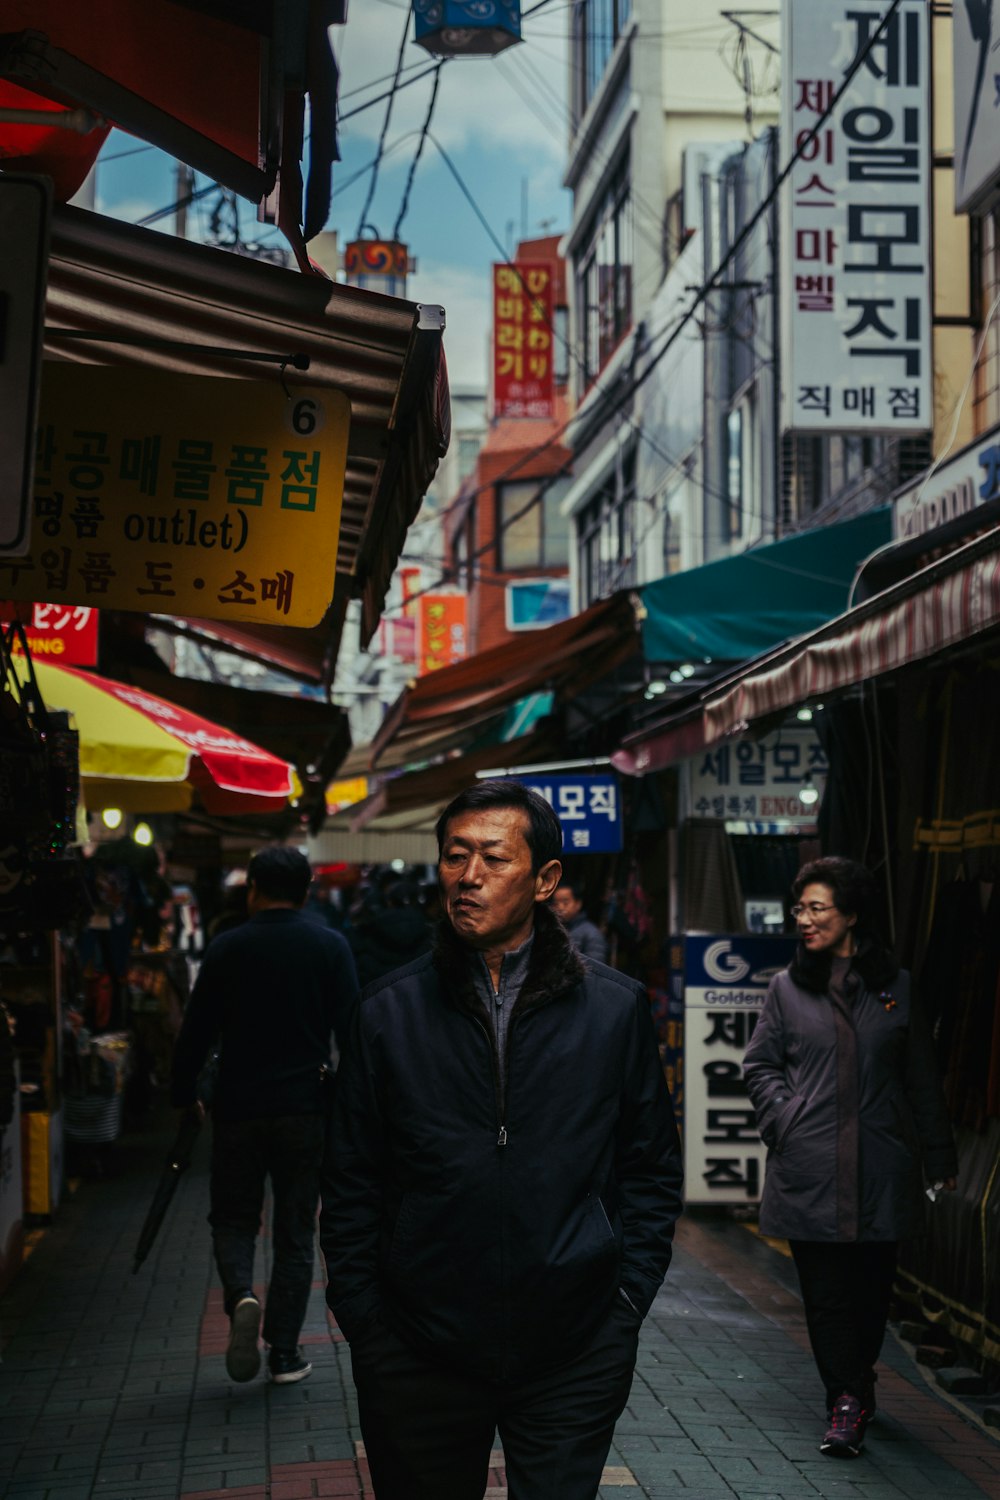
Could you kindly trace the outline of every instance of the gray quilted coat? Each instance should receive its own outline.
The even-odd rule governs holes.
[[[760,1232],[774,1237],[820,1241],[848,1239],[838,1224],[835,1184],[838,1172],[837,1034],[831,997],[801,987],[786,969],[774,977],[744,1060],[744,1075],[762,1139],[768,1148],[766,1177],[760,1212]],[[929,1034],[911,1002],[910,976],[902,970],[883,990],[869,990],[859,978],[851,1010],[857,1045],[858,1150],[856,1168],[858,1241],[893,1241],[920,1233],[926,1206],[924,1185],[956,1174],[956,1154]]]

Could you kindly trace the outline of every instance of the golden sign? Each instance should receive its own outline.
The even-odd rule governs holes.
[[[280,383],[47,363],[43,377],[36,450],[31,551],[23,558],[0,557],[0,597],[278,625],[311,626],[322,620],[333,594],[350,418],[350,400],[341,392],[295,385],[287,396]]]

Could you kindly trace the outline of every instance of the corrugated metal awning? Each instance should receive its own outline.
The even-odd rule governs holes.
[[[363,642],[373,635],[405,537],[449,441],[450,409],[442,340],[444,310],[357,289],[62,206],[54,214],[46,312],[46,355],[81,363],[144,366],[172,372],[260,379],[263,371],[277,368],[240,355],[309,356],[309,371],[284,370],[288,388],[304,383],[343,390],[351,401],[352,417],[336,568],[337,590],[326,620],[312,630],[242,626],[233,631],[244,649],[279,664],[292,653],[302,675],[320,680],[330,677],[348,597],[361,598]],[[195,623],[206,635],[225,641],[230,627],[216,621]]]
[[[371,745],[369,768],[398,765],[430,758],[435,742],[451,742],[456,735],[468,741],[472,727],[498,715],[507,706],[533,692],[551,688],[562,694],[576,696],[638,651],[639,637],[631,595],[623,591],[595,604],[577,616],[544,629],[524,632],[518,639],[423,676],[403,692],[390,709]]]
[[[724,693],[705,703],[706,740],[710,742],[744,729],[753,720],[919,662],[1000,624],[1000,527],[838,619],[824,629],[802,639],[770,661],[756,663]]]
[[[612,758],[617,768],[628,774],[641,774],[671,765],[730,735],[742,733],[757,721],[917,663],[962,644],[1000,626],[1000,530],[998,526],[815,631],[753,661],[706,688],[696,704],[688,700],[641,735],[632,735]]]

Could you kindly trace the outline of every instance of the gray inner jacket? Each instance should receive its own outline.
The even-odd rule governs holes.
[[[774,978],[744,1060],[744,1075],[762,1139],[768,1148],[767,1170],[760,1214],[760,1231],[776,1237],[816,1241],[892,1241],[921,1232],[925,1207],[923,1184],[955,1175],[957,1169],[955,1148],[929,1034],[911,1000],[910,976],[904,970],[883,990],[872,992],[852,972],[850,1020],[857,1040],[857,1130],[842,1132],[838,1118],[845,1106],[838,1098],[837,1027],[831,995],[814,993],[795,983],[786,969]],[[838,1216],[837,1183],[849,1181],[854,1172],[857,1209],[851,1231],[845,1232],[843,1213]]]

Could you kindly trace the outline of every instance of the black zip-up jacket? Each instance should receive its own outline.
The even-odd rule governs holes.
[[[171,1083],[171,1102],[181,1109],[195,1102],[198,1077],[214,1043],[221,1040],[221,1055],[212,1111],[217,1119],[230,1121],[326,1111],[322,1069],[330,1064],[332,1038],[341,1048],[357,1003],[358,987],[351,949],[343,936],[292,908],[270,908],[214,938],[206,949],[175,1046]]]
[[[352,1341],[383,1320],[411,1345],[436,1359],[501,1381],[561,1363],[585,1346],[621,1288],[644,1317],[667,1270],[681,1199],[682,1164],[678,1137],[643,987],[601,964],[582,965],[555,916],[539,907],[529,970],[510,1020],[504,1095],[490,1026],[471,974],[475,956],[444,923],[435,952],[374,984],[364,994],[339,1076],[322,1191],[321,1242],[328,1274],[327,1300],[345,1336]]]

